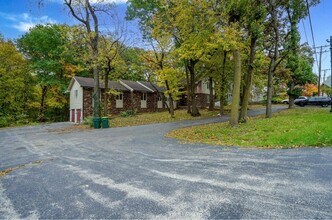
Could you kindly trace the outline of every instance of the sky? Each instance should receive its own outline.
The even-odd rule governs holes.
[[[29,29],[37,24],[56,23],[61,24],[65,23],[71,25],[76,23],[75,18],[71,17],[63,3],[63,0],[44,0],[44,5],[39,7],[36,0],[0,0],[0,33],[7,39],[14,39],[18,38],[28,31]],[[329,45],[329,43],[325,41],[332,36],[332,0],[321,0],[320,4],[310,9],[315,43],[315,47]],[[126,8],[126,0],[105,0],[115,2],[117,6],[114,9],[116,16],[116,23],[121,25],[122,29],[126,30],[128,36],[126,40],[127,44],[132,45],[140,45],[142,40],[138,27],[137,22],[128,22],[124,19]],[[313,48],[313,42],[308,17],[299,23],[299,28],[301,35],[301,43],[308,42]],[[331,67],[329,47],[326,47],[322,50],[329,51],[322,54],[322,69],[330,69]],[[314,67],[314,72],[318,73],[317,62],[316,60]],[[330,70],[326,71],[326,77],[330,74]],[[317,59],[319,59],[319,55],[317,53]],[[318,48],[316,52],[320,52]]]

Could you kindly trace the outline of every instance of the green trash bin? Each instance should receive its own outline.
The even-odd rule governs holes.
[[[93,126],[95,129],[99,129],[101,126],[101,118],[99,117],[94,117],[93,120]]]
[[[107,117],[103,117],[101,118],[102,122],[102,128],[109,128],[109,118]]]

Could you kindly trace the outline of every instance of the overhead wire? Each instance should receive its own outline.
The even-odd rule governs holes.
[[[306,41],[309,45],[309,43],[306,30],[303,19],[302,18],[302,23],[304,32],[305,34]]]
[[[319,69],[319,65],[317,55],[315,43],[315,40],[314,35],[312,22],[311,15],[310,13],[308,0],[306,0],[306,4],[308,15],[310,27],[312,37],[313,45],[314,52],[317,66],[317,69]]]

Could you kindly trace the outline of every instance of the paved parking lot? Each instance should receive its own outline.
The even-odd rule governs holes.
[[[5,129],[0,129],[0,169],[17,168],[0,179],[0,219],[27,218],[76,218],[172,218],[261,218],[307,218],[332,219],[332,148],[308,148],[284,150],[264,150],[216,147],[197,144],[184,144],[172,139],[165,138],[164,134],[173,129],[181,127],[227,120],[226,116],[212,119],[99,130],[87,130],[76,132],[64,132],[58,130],[72,125],[68,123],[61,123],[37,126]],[[256,110],[250,114],[259,114],[264,112]]]

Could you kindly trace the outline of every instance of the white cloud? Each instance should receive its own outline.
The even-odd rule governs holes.
[[[26,32],[31,28],[37,25],[38,24],[45,24],[49,23],[53,24],[58,22],[57,21],[47,16],[35,17],[34,17],[27,13],[18,14],[14,14],[0,13],[0,17],[4,18],[6,20],[10,21],[11,24],[8,24],[12,27],[22,32]]]
[[[32,23],[23,22],[19,22],[19,23],[12,26],[13,27],[18,30],[22,32],[25,32],[30,31],[28,30],[36,25]]]

